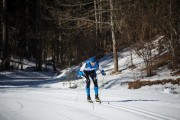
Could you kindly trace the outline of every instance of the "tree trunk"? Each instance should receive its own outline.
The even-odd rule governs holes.
[[[38,50],[37,53],[38,53],[37,56],[37,69],[38,71],[42,71],[42,59],[43,47],[43,43],[41,29],[41,17],[40,19],[41,13],[41,0],[37,0],[37,12],[36,10],[37,14],[36,12],[37,16],[37,25],[36,23],[37,30],[36,31],[38,43],[37,47],[38,45],[37,50]]]
[[[26,27],[25,30],[25,38],[26,44],[25,42],[26,48],[25,46],[26,52],[25,51],[26,57],[29,57],[28,51],[29,52],[28,39],[27,34],[28,36],[28,0],[26,0],[26,13],[25,26]]]
[[[114,72],[118,72],[118,58],[116,44],[115,34],[114,31],[115,33],[114,28],[113,14],[113,8],[114,10],[113,5],[113,0],[110,0],[110,18],[111,32],[113,45],[113,49],[114,63]]]
[[[98,1],[94,0],[94,4],[95,18],[95,41],[96,45],[96,49],[97,51],[99,47],[98,34],[98,22],[97,9],[97,2]]]
[[[53,71],[56,71],[56,65],[55,58],[56,60],[55,53],[54,52],[56,51],[52,51],[52,57],[53,67]]]
[[[2,57],[1,70],[9,70],[10,68],[10,61],[8,49],[8,32],[7,19],[7,15],[6,11],[7,13],[6,8],[6,0],[1,1],[3,2],[3,13],[2,28]]]
[[[99,28],[98,31],[99,38],[100,46],[100,50],[104,49],[104,45],[103,47],[104,43],[103,41],[106,39],[103,39],[102,25],[103,24],[99,24],[98,27]],[[102,20],[102,11],[103,13],[102,6],[102,0],[97,1],[99,2],[98,6],[99,5],[98,9],[99,7],[99,13],[97,14],[99,14],[98,18],[100,23],[104,22]]]

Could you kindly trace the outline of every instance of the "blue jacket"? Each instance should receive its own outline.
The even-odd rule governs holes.
[[[99,63],[97,61],[93,67],[88,59],[85,63],[86,65],[84,69],[84,71],[89,71],[98,70],[99,68]]]
[[[95,71],[99,69],[102,75],[106,75],[106,74],[102,67],[100,66],[102,65],[98,65],[100,64],[96,61],[94,61],[94,59],[95,58],[91,58],[89,59],[84,63],[80,69],[79,73],[77,73],[81,76],[84,76],[84,71],[94,71],[95,69]],[[92,67],[91,62],[93,62],[94,62],[94,64]],[[92,60],[93,60],[93,61],[92,61]]]
[[[92,66],[91,63],[92,58],[89,59],[84,63],[80,69],[80,71],[84,72],[85,71],[94,71],[95,69],[95,71],[99,69],[101,71],[103,71],[102,67],[100,66],[102,65],[98,65],[100,64],[96,61],[97,62],[94,61],[92,61],[96,63],[94,64],[96,65]]]

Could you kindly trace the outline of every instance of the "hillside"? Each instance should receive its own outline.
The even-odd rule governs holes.
[[[147,89],[163,91],[171,93],[176,94],[180,93],[179,89],[180,79],[180,75],[178,74],[174,75],[175,71],[171,71],[168,67],[168,59],[170,58],[164,58],[164,55],[167,55],[168,51],[164,48],[159,56],[156,56],[159,54],[157,50],[158,48],[158,44],[162,37],[160,37],[154,41],[152,41],[152,43],[154,47],[152,50],[151,48],[152,54],[150,59],[155,58],[157,58],[152,60],[154,66],[156,66],[157,67],[153,69],[153,75],[149,77],[149,75],[147,78],[147,72],[146,70],[148,69],[143,59],[140,55],[138,55],[136,51],[128,48],[124,49],[119,52],[118,53],[119,72],[117,73],[113,73],[113,70],[114,66],[112,53],[106,55],[102,58],[99,61],[102,66],[106,72],[108,74],[104,77],[98,73],[100,72],[98,71],[97,70],[98,76],[99,86],[103,89],[129,89],[127,88],[134,89],[140,88],[143,89]],[[85,80],[84,78],[80,79],[76,79],[76,73],[79,66],[75,66],[77,67],[72,67],[62,71],[62,73],[58,76],[53,77],[56,78],[60,78],[63,76],[67,76],[63,74],[68,73],[69,78],[65,81],[62,82],[49,85],[41,85],[44,86],[48,87],[65,88],[84,88],[85,84]],[[142,51],[146,48],[144,48],[138,51]],[[166,60],[166,62],[163,61]],[[144,86],[146,87],[141,87]]]

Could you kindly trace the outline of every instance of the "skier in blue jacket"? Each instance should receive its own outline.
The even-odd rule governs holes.
[[[100,102],[100,100],[98,94],[98,87],[97,76],[96,71],[99,69],[102,75],[106,75],[105,71],[104,71],[95,58],[96,57],[92,57],[86,61],[82,66],[80,69],[79,74],[80,75],[86,78],[86,88],[87,100],[90,102],[92,102],[90,95],[90,83],[92,79],[94,86],[95,98],[96,102]]]

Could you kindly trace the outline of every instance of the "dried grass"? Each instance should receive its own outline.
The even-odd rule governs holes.
[[[138,89],[142,87],[143,86],[149,85],[149,86],[153,85],[162,84],[163,85],[169,83],[173,84],[177,84],[180,85],[180,78],[175,79],[177,80],[169,79],[160,80],[152,81],[144,81],[146,80],[142,81],[144,80],[139,80],[131,82],[128,83],[129,86],[128,89]]]

